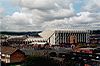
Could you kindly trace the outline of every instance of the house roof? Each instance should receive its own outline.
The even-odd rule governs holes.
[[[9,47],[1,47],[1,53],[4,54],[12,54],[13,53],[17,50],[19,50],[17,48]]]

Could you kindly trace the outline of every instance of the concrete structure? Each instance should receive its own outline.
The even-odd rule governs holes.
[[[24,40],[24,41],[28,42],[26,41],[31,42],[46,42],[46,39],[45,39],[41,37],[28,37],[28,38]]]
[[[29,37],[23,41],[28,42],[28,44],[46,44],[47,42],[47,40],[41,37]]]
[[[52,30],[42,31],[44,32],[40,33],[40,37],[41,36],[46,39],[47,39],[47,40],[51,45],[55,45],[66,44],[71,44],[84,43],[88,43],[90,32],[89,30],[82,30],[76,29],[78,30],[68,29],[63,29],[65,30],[62,29],[60,30]]]

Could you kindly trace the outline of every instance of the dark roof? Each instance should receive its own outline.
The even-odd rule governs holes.
[[[18,37],[16,38],[11,38],[6,41],[22,41],[26,39],[28,37]]]
[[[1,47],[1,53],[6,54],[11,54],[15,52],[15,51],[19,49],[11,47],[10,47]]]
[[[94,30],[92,34],[100,34],[100,30]]]

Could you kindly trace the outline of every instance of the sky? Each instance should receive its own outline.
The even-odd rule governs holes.
[[[86,29],[91,30],[96,29],[100,29],[100,3],[99,5],[100,0],[0,0],[0,31],[36,31],[52,29]]]

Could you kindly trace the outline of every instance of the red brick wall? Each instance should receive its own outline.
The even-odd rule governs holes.
[[[18,62],[20,62],[24,60],[25,58],[25,54],[24,53],[20,51],[17,51],[13,53],[10,58],[11,63]]]

